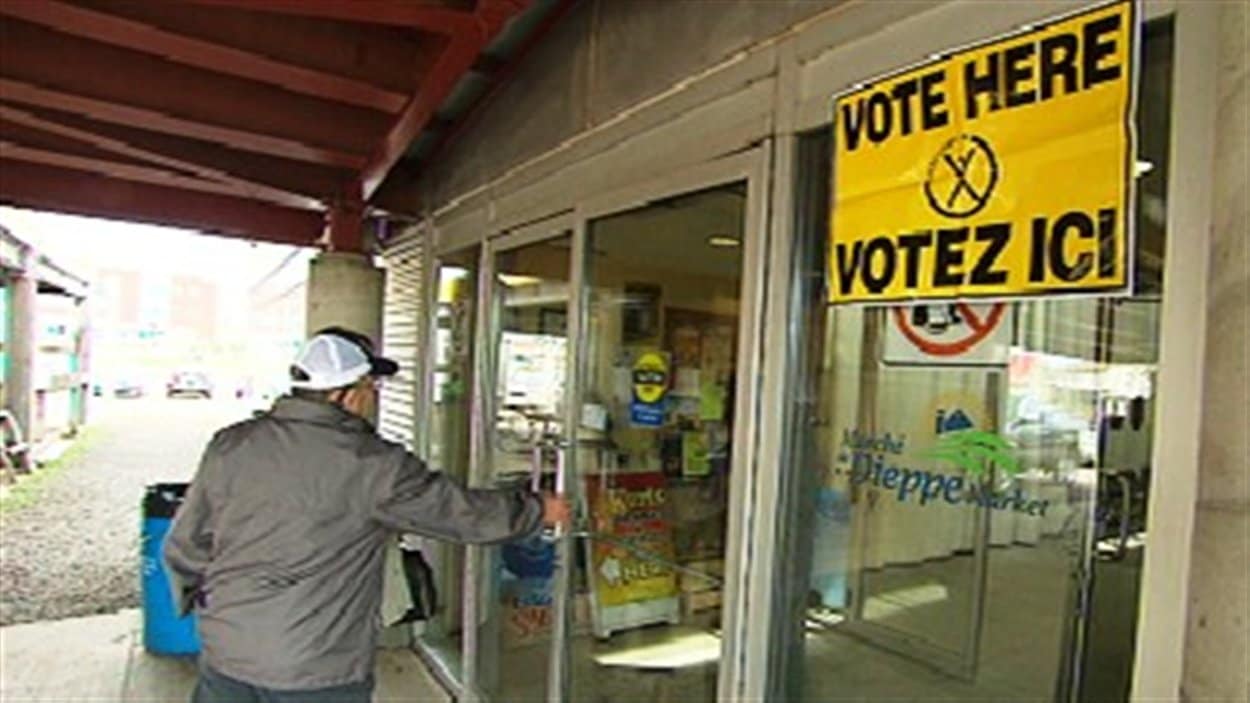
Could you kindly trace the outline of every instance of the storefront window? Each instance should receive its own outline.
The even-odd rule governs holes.
[[[571,700],[682,702],[714,700],[722,646],[720,627],[739,324],[745,186],[733,185],[676,197],[589,223],[586,267],[589,290],[584,366],[586,371],[574,477],[584,495],[582,539],[577,540],[571,641]]]
[[[1124,700],[1129,690],[1151,458],[1163,263],[1171,69],[1171,24],[1150,24],[1145,33],[1139,112],[1139,189],[1134,295],[1115,299],[1093,297],[991,304],[872,308],[825,307],[820,284],[811,284],[807,303],[820,311],[806,322],[804,386],[815,396],[799,399],[791,450],[799,476],[794,527],[802,531],[795,557],[805,570],[789,586],[793,654],[782,676],[788,699]],[[945,330],[986,326],[991,319],[996,330],[987,355],[952,365],[908,353],[906,329]],[[820,281],[826,264],[822,218],[813,216],[805,258],[808,281]],[[806,146],[828,154],[828,139],[812,138]],[[812,170],[828,198],[829,173]]]

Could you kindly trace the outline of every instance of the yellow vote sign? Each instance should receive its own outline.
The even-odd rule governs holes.
[[[830,298],[834,303],[1013,297],[1125,291],[1130,283],[1134,179],[1133,122],[1137,41],[1137,7],[1127,0],[1085,10],[1003,38],[936,57],[932,61],[853,89],[834,98],[834,189],[831,221]]]

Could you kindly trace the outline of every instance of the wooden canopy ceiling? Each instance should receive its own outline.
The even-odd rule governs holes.
[[[441,108],[467,74],[498,72],[501,61],[487,51],[513,23],[532,26],[520,45],[531,45],[555,18],[551,2],[517,0],[0,0],[0,201],[17,206],[179,226],[250,239],[304,245],[330,240],[340,248],[359,247],[360,219],[411,142],[424,131],[447,129]],[[550,21],[521,23],[527,13],[540,13]]]

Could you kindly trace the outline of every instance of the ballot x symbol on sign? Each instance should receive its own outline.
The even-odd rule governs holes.
[[[998,162],[988,142],[981,137],[972,135],[960,135],[946,142],[930,164],[924,187],[926,197],[931,207],[940,214],[953,218],[965,218],[977,213],[987,205],[998,180]]]

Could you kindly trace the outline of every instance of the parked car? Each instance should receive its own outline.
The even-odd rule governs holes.
[[[145,392],[143,385],[137,381],[132,379],[122,379],[117,382],[113,389],[113,395],[117,398],[138,398],[143,396]]]
[[[166,396],[170,398],[178,396],[193,396],[207,398],[212,398],[213,392],[213,386],[210,380],[205,374],[197,372],[180,372],[174,374],[166,385]]]
[[[121,377],[107,381],[98,381],[93,384],[92,393],[95,397],[101,397],[108,395],[118,398],[126,399],[142,397],[145,393],[145,389],[142,383],[135,379]]]

